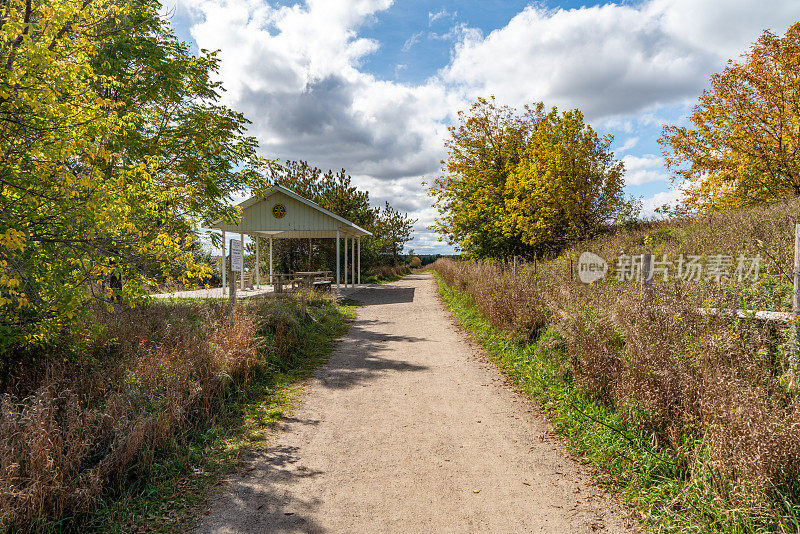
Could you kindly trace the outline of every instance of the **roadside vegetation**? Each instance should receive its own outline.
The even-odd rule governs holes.
[[[796,532],[800,530],[800,393],[793,337],[798,324],[754,319],[751,311],[791,311],[795,226],[800,220],[797,148],[800,144],[800,120],[800,22],[779,37],[766,30],[748,52],[711,77],[710,88],[702,94],[684,126],[665,126],[659,141],[674,184],[683,193],[679,203],[658,208],[655,220],[642,221],[636,200],[622,198],[624,167],[609,150],[609,139],[598,137],[577,110],[547,112],[541,102],[516,111],[482,98],[452,128],[443,174],[429,188],[440,214],[433,227],[461,251],[467,261],[439,260],[433,265],[446,303],[516,381],[547,407],[557,428],[598,468],[600,479],[625,491],[647,521],[661,530],[687,532]],[[579,257],[583,251],[596,253],[609,264],[607,276],[585,285],[578,282]],[[654,276],[649,289],[642,291],[639,256],[653,254]],[[690,276],[686,261],[704,265],[708,269]]]
[[[3,417],[0,423],[0,527],[23,531],[68,530],[137,530],[149,523],[161,529],[181,525],[202,501],[215,479],[236,464],[239,452],[256,446],[271,422],[277,421],[288,404],[290,390],[328,355],[333,339],[342,334],[352,311],[316,294],[300,294],[285,297],[243,301],[229,314],[223,301],[185,301],[163,302],[112,312],[98,310],[91,326],[102,325],[103,333],[86,346],[75,338],[58,340],[46,364],[16,369],[2,399]]]
[[[406,264],[395,266],[385,266],[373,269],[369,272],[365,282],[372,283],[384,283],[396,281],[411,273],[411,267]]]
[[[645,223],[582,243],[552,260],[518,264],[516,274],[511,264],[502,261],[464,262],[442,259],[433,264],[445,299],[467,330],[471,330],[516,380],[549,408],[557,427],[581,453],[601,468],[601,479],[625,490],[649,522],[667,531],[796,532],[800,525],[800,395],[791,366],[791,327],[786,324],[737,318],[731,314],[701,315],[698,308],[762,310],[790,310],[794,223],[800,223],[800,200],[756,208],[715,212],[705,217],[669,222]],[[587,286],[577,281],[577,255],[585,249],[609,258],[649,252],[675,260],[679,254],[762,254],[761,272],[758,282],[655,280],[645,302],[638,281],[618,281],[613,277]]]
[[[231,199],[267,191],[273,183],[285,185],[375,233],[364,241],[363,265],[367,269],[395,262],[415,222],[389,205],[372,208],[368,194],[354,187],[345,171],[326,173],[304,162],[279,162],[260,156],[246,116],[222,104],[218,54],[210,50],[195,51],[176,36],[158,0],[12,0],[3,4],[0,24],[0,378],[0,530],[24,531],[107,530],[135,531],[140,520],[161,528],[182,517],[180,507],[202,501],[201,481],[217,472],[213,458],[222,458],[242,435],[277,418],[289,386],[327,354],[331,339],[341,333],[348,311],[327,298],[307,295],[241,302],[229,313],[223,302],[150,302],[147,295],[159,290],[201,287],[220,282],[215,259],[204,246],[199,229],[219,219],[237,225],[241,214]],[[307,262],[329,270],[335,254],[332,244],[290,239],[276,247],[278,269],[303,270]]]

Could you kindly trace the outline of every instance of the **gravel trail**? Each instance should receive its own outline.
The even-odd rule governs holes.
[[[626,516],[610,498],[591,484],[585,468],[566,455],[562,444],[549,433],[547,424],[529,402],[513,390],[475,344],[455,326],[451,314],[442,306],[431,274],[413,274],[397,282],[364,289],[353,296],[364,304],[346,336],[340,341],[328,364],[321,368],[303,392],[292,417],[285,419],[271,446],[229,479],[196,532],[206,533],[322,533],[553,532],[628,532]]]

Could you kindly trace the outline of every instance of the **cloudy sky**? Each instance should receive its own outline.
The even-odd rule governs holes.
[[[451,249],[425,228],[436,216],[421,182],[437,176],[444,153],[443,142],[455,114],[480,96],[495,95],[500,103],[516,106],[542,100],[548,107],[579,108],[597,130],[615,135],[614,151],[627,165],[627,192],[643,200],[646,211],[674,198],[656,140],[663,124],[681,123],[713,73],[746,50],[765,28],[780,34],[800,18],[800,3],[795,0],[655,0],[609,4],[588,4],[569,1],[468,0],[165,0],[165,7],[179,36],[199,49],[220,50],[222,80],[226,88],[225,103],[242,112],[253,122],[250,132],[258,138],[263,155],[279,159],[304,159],[325,169],[345,168],[378,206],[386,200],[420,220],[411,246],[419,253],[447,252]]]

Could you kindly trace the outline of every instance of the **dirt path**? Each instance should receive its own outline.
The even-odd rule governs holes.
[[[588,484],[589,478],[576,462],[566,456],[559,441],[548,438],[547,427],[526,400],[506,386],[500,374],[453,324],[452,316],[441,306],[431,274],[415,274],[393,284],[363,290],[355,296],[364,303],[350,331],[304,393],[293,418],[287,419],[273,446],[241,473],[232,477],[198,531],[216,533],[252,532],[417,533],[452,532],[625,532],[624,519],[601,492]]]

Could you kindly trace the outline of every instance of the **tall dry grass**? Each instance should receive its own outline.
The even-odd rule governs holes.
[[[218,416],[232,385],[242,385],[290,356],[298,342],[300,321],[317,321],[327,308],[322,297],[289,297],[258,301],[239,306],[230,314],[222,304],[159,303],[112,313],[98,312],[96,320],[106,327],[104,336],[91,347],[79,348],[77,356],[54,358],[30,376],[19,376],[3,395],[0,419],[0,526],[22,531],[44,529],[50,521],[79,517],[91,511],[104,494],[120,486],[125,478],[145,475],[161,451],[180,446],[187,432],[210,423]]]
[[[800,504],[800,395],[789,387],[789,327],[783,324],[740,319],[728,314],[709,316],[696,313],[699,307],[712,306],[723,310],[743,307],[787,309],[791,287],[784,274],[791,271],[794,223],[800,222],[800,203],[792,202],[751,211],[718,213],[707,219],[653,224],[596,239],[550,261],[522,264],[515,273],[507,262],[460,262],[440,260],[433,266],[447,284],[466,292],[491,323],[526,341],[549,329],[550,354],[561,370],[560,374],[586,395],[621,412],[630,425],[647,433],[656,449],[673,451],[674,476],[684,479],[703,476],[715,481],[709,491],[730,509],[768,517],[789,498]],[[763,255],[764,263],[760,283],[708,283],[656,282],[650,300],[644,302],[638,284],[607,281],[585,286],[570,277],[569,260],[582,250],[597,251],[609,259],[620,253]]]

